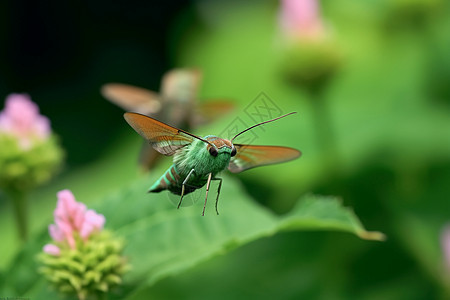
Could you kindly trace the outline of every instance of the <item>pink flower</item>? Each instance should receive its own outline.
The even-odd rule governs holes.
[[[77,233],[83,240],[87,240],[93,232],[102,230],[105,222],[104,216],[95,212],[94,210],[87,210],[86,205],[76,201],[74,196],[70,190],[63,190],[57,193],[58,200],[54,214],[55,224],[51,224],[49,227],[49,233],[53,240],[60,242],[66,241],[73,250],[75,247],[75,240],[74,233]]]
[[[445,267],[448,273],[450,273],[450,224],[446,224],[448,225],[445,225],[441,233],[441,245],[444,257],[444,261]]]
[[[324,26],[319,10],[319,5],[318,0],[281,0],[280,19],[280,26],[283,33],[286,37],[295,39],[304,37],[309,38],[319,38],[323,36],[324,32]]]
[[[45,139],[51,134],[49,120],[44,116],[40,115],[38,106],[33,102],[32,102],[28,94],[10,94],[6,99],[5,107],[3,111],[0,112],[0,131],[17,137],[20,145],[25,151],[31,147],[33,139]]]
[[[51,244],[47,244],[43,247],[43,251],[51,255],[55,256],[59,256],[60,254],[60,248],[58,246]]]
[[[99,214],[92,210],[88,210],[85,214],[84,217],[84,221],[81,225],[80,232],[81,237],[83,238],[87,238],[92,231],[98,228],[102,228],[104,223],[105,223],[105,219],[103,215]]]

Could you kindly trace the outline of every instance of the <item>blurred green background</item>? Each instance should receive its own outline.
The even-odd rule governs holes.
[[[263,92],[283,113],[298,111],[296,115],[255,130],[258,137],[254,144],[283,145],[301,149],[302,158],[289,163],[256,169],[234,176],[224,175],[224,184],[240,180],[244,194],[276,214],[282,215],[290,211],[300,197],[309,193],[341,197],[345,206],[351,206],[366,228],[383,232],[388,236],[385,242],[364,241],[346,233],[332,232],[285,232],[262,238],[194,265],[186,271],[140,288],[133,296],[148,295],[155,298],[199,298],[366,299],[450,299],[450,284],[440,243],[440,231],[450,219],[450,5],[448,1],[398,0],[351,1],[347,0],[321,1],[321,11],[333,40],[330,50],[339,60],[327,77],[314,82],[294,81],[286,77],[286,50],[280,36],[278,1],[206,1],[159,1],[80,1],[57,2],[3,1],[0,5],[1,32],[0,63],[0,96],[15,92],[28,92],[50,121],[66,152],[66,165],[56,179],[34,191],[29,199],[31,243],[23,245],[17,240],[10,202],[0,193],[0,264],[2,296],[16,296],[21,281],[31,270],[15,272],[15,265],[22,257],[33,257],[32,244],[36,253],[48,239],[45,227],[51,222],[57,191],[69,187],[80,201],[99,208],[106,197],[143,179],[136,164],[141,138],[123,121],[123,111],[101,97],[100,85],[110,82],[122,82],[158,91],[162,74],[173,67],[199,67],[204,75],[199,98],[226,98],[235,101],[237,108],[210,125],[194,130],[200,135],[221,133],[238,118],[250,125],[254,123],[246,111]],[[144,180],[148,187],[171,163],[167,159]],[[226,195],[219,207],[226,211]],[[198,205],[184,210],[202,210]],[[18,279],[9,281],[12,272]]]

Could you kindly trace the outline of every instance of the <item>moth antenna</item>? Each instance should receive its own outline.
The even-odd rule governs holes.
[[[216,149],[217,150],[218,150],[216,146],[210,142],[202,138],[198,137],[195,137],[198,139],[208,144],[212,147]]]
[[[298,112],[292,112],[287,114],[286,114],[273,119],[256,124],[242,131],[236,135],[231,139],[231,141],[232,143],[235,138],[249,130],[250,130],[258,126],[280,119],[289,115],[291,115],[296,113]]]
[[[205,139],[201,138],[202,137],[195,136],[191,134],[187,133],[189,132],[183,132],[194,137],[197,139],[198,139],[208,144],[212,147],[216,149],[218,151],[217,147],[213,144]]]

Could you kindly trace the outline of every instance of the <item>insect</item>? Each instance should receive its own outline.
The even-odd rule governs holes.
[[[103,85],[101,89],[101,93],[105,98],[127,111],[131,111],[151,116],[177,127],[188,130],[210,122],[218,117],[231,110],[233,106],[229,101],[221,100],[216,100],[203,103],[198,103],[198,92],[202,77],[200,70],[192,69],[173,69],[164,74],[161,83],[160,94],[147,89],[125,84],[117,83],[111,83]],[[139,163],[144,170],[147,171],[156,165],[161,156],[146,142],[142,147],[139,159]]]
[[[226,168],[235,174],[254,167],[283,162],[291,160],[300,156],[301,152],[293,148],[277,146],[262,146],[238,144],[233,143],[234,139],[245,132],[253,128],[279,119],[295,113],[293,112],[252,126],[235,135],[231,140],[223,139],[213,135],[208,135],[204,137],[200,137],[183,130],[173,127],[150,117],[136,113],[129,112],[124,114],[125,119],[133,129],[149,142],[152,147],[160,153],[169,156],[174,156],[172,166],[150,187],[149,192],[159,192],[166,190],[181,196],[177,208],[181,205],[184,196],[206,185],[206,193],[202,216],[204,216],[211,180],[219,181],[215,206],[217,215],[219,215],[217,206],[222,184],[222,179],[215,176]]]

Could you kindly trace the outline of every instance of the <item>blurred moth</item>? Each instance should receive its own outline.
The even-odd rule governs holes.
[[[103,85],[101,89],[102,95],[107,99],[125,110],[151,116],[180,128],[190,130],[200,125],[207,123],[224,114],[232,110],[233,106],[230,102],[219,100],[200,104],[197,102],[198,98],[198,91],[201,81],[201,71],[193,69],[173,69],[165,74],[162,79],[161,86],[161,90],[159,94],[144,88],[136,87],[131,85],[116,83],[111,83]],[[144,170],[148,170],[155,166],[160,156],[152,147],[145,143],[142,148],[139,160],[140,164]]]

